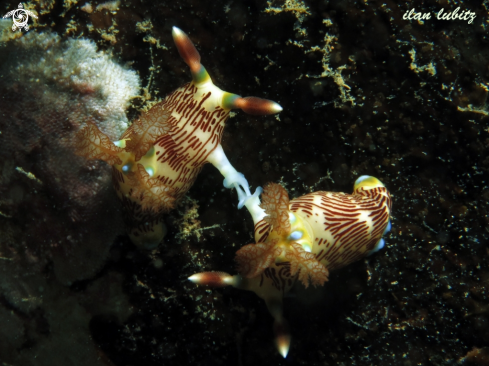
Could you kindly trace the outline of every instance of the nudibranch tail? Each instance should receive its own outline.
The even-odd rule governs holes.
[[[118,147],[103,133],[99,129],[93,122],[87,122],[86,126],[75,134],[75,153],[88,159],[98,160],[102,160],[111,165],[120,164],[122,163],[121,159],[118,155],[124,151],[122,148]]]

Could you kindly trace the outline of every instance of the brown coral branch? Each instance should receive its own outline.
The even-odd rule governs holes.
[[[280,184],[272,183],[268,183],[265,187],[262,196],[261,195],[262,201],[260,207],[264,209],[267,215],[263,220],[273,227],[273,230],[279,234],[285,234],[290,231],[289,212],[289,198],[287,192]]]
[[[76,133],[74,141],[76,154],[91,160],[102,160],[111,165],[122,164],[121,160],[117,155],[125,150],[116,146],[113,143],[93,122],[87,122],[87,125],[82,129]]]

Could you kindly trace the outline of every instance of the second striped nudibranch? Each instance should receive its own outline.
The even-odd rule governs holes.
[[[239,288],[253,291],[264,300],[275,321],[274,326],[277,347],[282,356],[286,357],[290,344],[290,336],[287,323],[283,316],[282,301],[284,295],[298,279],[306,287],[311,283],[315,285],[323,285],[328,279],[329,271],[343,267],[384,247],[383,235],[390,230],[391,197],[385,186],[376,178],[369,176],[362,176],[356,180],[352,194],[332,192],[314,192],[289,201],[287,191],[279,184],[269,183],[263,191],[261,205],[257,195],[247,200],[246,205],[252,216],[255,224],[254,235],[257,244],[248,244],[237,251],[236,258],[239,274],[232,276],[223,272],[205,272],[196,274],[188,278],[194,283],[218,287],[230,285]]]
[[[127,230],[134,244],[147,248],[152,248],[160,242],[166,232],[162,220],[162,214],[173,208],[176,202],[185,195],[206,163],[212,163],[223,174],[225,187],[239,189],[246,192],[245,196],[241,195],[240,207],[251,194],[247,181],[229,162],[220,144],[225,124],[231,109],[241,109],[247,113],[257,115],[275,114],[282,110],[280,105],[272,101],[255,97],[244,97],[223,91],[214,85],[204,66],[200,62],[200,55],[186,34],[174,26],[172,35],[180,55],[191,71],[192,81],[179,88],[170,94],[161,102],[142,114],[125,132],[119,141],[112,142],[94,124],[90,123],[78,133],[77,152],[87,158],[104,160],[113,166],[113,180],[117,193],[123,204],[123,209]]]

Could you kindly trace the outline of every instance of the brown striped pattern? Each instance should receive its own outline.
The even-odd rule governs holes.
[[[265,220],[260,220],[255,226],[254,231],[254,235],[256,243],[265,242],[270,232],[269,230],[270,226]]]
[[[168,133],[159,136],[154,143],[158,164],[157,173],[153,178],[158,180],[162,185],[171,188],[172,195],[175,202],[182,198],[194,183],[209,155],[220,143],[225,123],[229,113],[216,105],[210,110],[205,109],[204,102],[211,97],[211,92],[200,94],[193,83],[189,83],[169,94],[161,103],[152,107],[146,114],[168,115],[166,124],[170,126]],[[143,210],[140,201],[127,199],[133,194],[133,187],[126,196],[122,193],[122,186],[134,186],[123,173],[113,168],[113,182],[119,196],[123,202],[125,220],[129,231],[136,235],[139,231],[144,232],[151,229],[147,222],[156,223],[161,221],[161,215],[147,210]],[[122,138],[131,137],[130,131],[124,134]],[[152,120],[148,116],[147,120]]]
[[[261,275],[260,280],[260,288],[265,282],[270,283],[276,289],[282,293],[282,296],[289,290],[295,282],[299,274],[291,275],[290,266],[290,262],[282,262],[273,265],[265,270]]]
[[[159,166],[157,170],[168,173],[174,171],[176,178],[171,179],[163,175],[157,176],[159,180],[166,185],[175,187],[176,200],[181,198],[193,184],[198,174],[206,162],[209,155],[220,143],[225,122],[230,113],[217,106],[211,111],[205,109],[203,104],[211,95],[210,91],[199,98],[194,97],[197,90],[193,83],[189,83],[170,94],[162,103],[161,107],[178,113],[180,118],[171,115],[168,122],[173,126],[169,133],[158,138],[156,142]]]
[[[366,255],[380,239],[388,223],[391,203],[389,195],[385,187],[380,187],[366,190],[362,189],[352,195],[342,193],[322,192],[316,192],[303,196],[291,201],[290,208],[292,212],[302,213],[308,220],[314,220],[320,222],[323,228],[322,232],[314,232],[315,237],[313,251],[317,258],[330,270],[339,268],[355,261]]]
[[[343,193],[323,192],[314,192],[290,201],[290,210],[308,222],[312,228],[321,228],[314,231],[313,255],[329,270],[337,269],[362,258],[370,251],[381,238],[390,217],[391,201],[390,195],[385,187],[367,189],[360,188],[352,195]],[[300,271],[292,276],[290,262],[282,262],[274,264],[265,270],[260,277],[259,287],[270,285],[283,293],[288,290],[300,275]],[[270,233],[270,226],[264,219],[255,224],[255,239],[257,243],[266,241]],[[362,213],[366,215],[367,220],[362,219]]]

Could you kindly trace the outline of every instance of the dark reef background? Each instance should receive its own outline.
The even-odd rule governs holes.
[[[333,273],[324,288],[296,289],[284,301],[293,339],[288,358],[283,360],[273,346],[272,319],[263,302],[255,294],[230,288],[212,290],[196,286],[185,279],[191,274],[211,269],[235,273],[234,254],[239,247],[252,242],[253,223],[247,211],[237,210],[235,193],[223,188],[220,173],[210,165],[205,168],[181,205],[167,217],[168,234],[158,249],[150,253],[138,251],[119,227],[118,209],[103,162],[63,180],[48,164],[71,164],[65,147],[55,147],[56,134],[43,126],[64,115],[61,109],[50,117],[27,108],[35,96],[18,93],[19,84],[0,77],[0,133],[1,152],[0,175],[0,362],[1,366],[68,365],[346,365],[489,365],[489,156],[489,1],[482,1],[242,1],[123,1],[119,3],[44,0],[24,4],[39,16],[29,32],[55,31],[62,39],[84,37],[96,41],[98,48],[139,73],[146,98],[134,99],[127,116],[132,121],[148,98],[158,99],[190,80],[190,72],[178,55],[170,34],[174,24],[190,35],[216,85],[243,96],[254,95],[275,100],[285,108],[279,116],[255,117],[239,112],[228,121],[222,144],[232,164],[245,175],[253,188],[271,181],[284,183],[292,198],[317,190],[351,192],[354,180],[365,173],[381,179],[393,196],[392,232],[386,237],[385,250]],[[433,13],[457,9],[474,11],[476,20],[436,20]],[[405,12],[411,9],[433,15],[428,21],[403,20]],[[36,140],[24,130],[13,139],[11,125],[36,126]],[[2,14],[18,7],[17,1],[0,3]],[[96,193],[87,185],[86,173],[92,182],[102,177]],[[75,110],[80,103],[69,98],[64,103]],[[103,200],[103,208],[85,202]]]

